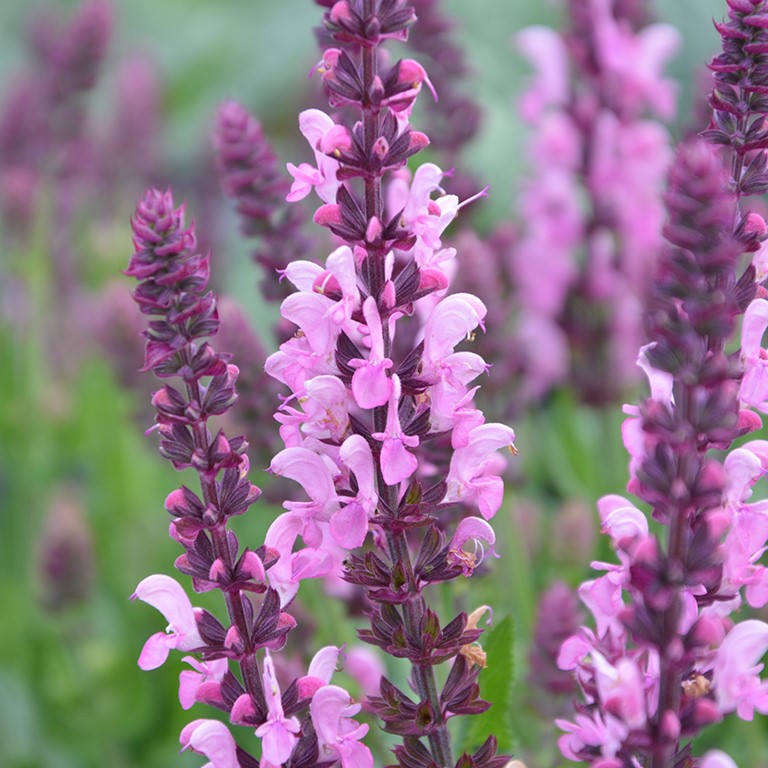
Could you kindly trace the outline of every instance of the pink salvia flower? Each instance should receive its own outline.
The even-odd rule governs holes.
[[[387,371],[392,368],[393,362],[384,356],[384,346],[381,321],[375,299],[369,296],[363,304],[363,311],[369,333],[371,348],[368,360],[354,359],[350,361],[350,365],[356,369],[352,379],[352,391],[358,405],[362,408],[372,408],[386,404],[391,397],[393,388],[392,379],[387,375]]]
[[[168,622],[167,633],[157,633],[148,639],[140,655],[138,662],[141,669],[148,670],[155,669],[164,663],[171,649],[184,651],[195,650],[205,645],[198,631],[195,611],[184,589],[173,578],[160,574],[145,577],[138,585],[130,599],[139,599],[160,611]]]
[[[288,760],[298,739],[297,735],[300,730],[299,721],[294,717],[286,718],[283,711],[280,689],[275,674],[274,665],[268,651],[263,662],[264,673],[263,674],[264,692],[268,709],[267,720],[256,729],[256,735],[262,739],[263,758],[276,765],[280,765]]]
[[[312,720],[317,734],[321,755],[340,760],[342,768],[373,768],[373,760],[370,750],[360,741],[368,731],[368,724],[360,724],[352,719],[361,709],[361,704],[353,704],[348,692],[337,686],[329,685],[321,688],[315,694],[310,705]]]
[[[201,768],[241,768],[237,758],[237,748],[233,737],[225,724],[219,721],[199,719],[188,724],[182,731],[180,735],[180,741],[183,751],[187,749],[202,754],[210,760]]]
[[[391,377],[392,389],[387,412],[386,431],[371,434],[374,439],[382,441],[381,456],[381,465],[383,477],[387,485],[396,485],[412,476],[418,466],[418,458],[407,449],[419,446],[419,438],[414,435],[408,435],[403,432],[398,412],[398,404],[400,400],[401,388],[399,377],[395,374]]]
[[[768,714],[768,681],[760,681],[759,674],[764,665],[756,663],[768,652],[768,623],[756,620],[747,620],[738,624],[726,635],[717,652],[712,675],[712,685],[719,709],[723,714],[734,711],[744,720],[752,720],[755,708],[763,714]]]
[[[220,684],[229,668],[228,660],[224,658],[205,662],[201,662],[190,656],[185,656],[182,660],[192,666],[194,671],[190,670],[183,670],[179,677],[179,700],[183,709],[188,710],[198,701],[210,702],[214,701],[219,704],[224,704],[220,691]],[[200,693],[204,691],[204,695]]]

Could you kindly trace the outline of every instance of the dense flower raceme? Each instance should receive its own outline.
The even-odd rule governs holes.
[[[563,33],[541,26],[526,28],[515,36],[516,46],[536,71],[531,85],[524,93],[519,106],[522,117],[534,130],[529,148],[533,166],[520,198],[521,230],[514,242],[502,242],[497,258],[509,265],[498,284],[511,286],[496,332],[506,338],[511,330],[503,326],[504,317],[515,317],[515,351],[506,357],[522,378],[521,400],[540,397],[554,386],[568,384],[588,403],[614,402],[637,378],[634,357],[644,338],[642,317],[661,245],[663,214],[661,191],[671,154],[668,135],[663,123],[674,116],[675,87],[663,74],[664,65],[678,45],[678,33],[666,24],[653,24],[635,28],[639,3],[616,3],[605,0],[565,0],[569,23]],[[508,392],[508,381],[514,370],[494,369],[491,382]]]
[[[728,0],[729,17],[727,21],[715,24],[722,37],[723,51],[709,64],[714,76],[714,88],[710,99],[713,115],[710,127],[701,136],[725,151],[730,170],[732,191],[741,204],[746,197],[765,194],[768,190],[768,130],[765,126],[765,119],[768,114],[768,100],[765,93],[768,82],[768,4],[763,0]],[[768,273],[768,229],[763,218],[757,214],[740,210],[734,218],[734,233],[746,251],[753,252],[753,273],[744,275],[745,283],[764,281]]]
[[[182,747],[205,754],[216,768],[275,768],[282,765],[297,768],[329,766],[340,760],[344,768],[372,766],[370,752],[359,741],[368,728],[352,719],[360,708],[345,690],[329,682],[339,659],[340,648],[328,647],[318,651],[306,673],[281,690],[271,654],[281,650],[296,620],[286,611],[291,588],[300,578],[321,573],[327,558],[313,549],[291,554],[290,530],[277,533],[281,524],[272,527],[266,544],[255,549],[242,548],[227,524],[230,518],[244,513],[260,494],[248,479],[247,445],[242,437],[228,438],[221,429],[212,435],[208,419],[225,414],[235,402],[238,369],[204,339],[217,333],[219,322],[215,297],[207,291],[210,257],[197,254],[194,227],[184,225],[183,208],[174,209],[171,194],[150,189],[137,208],[132,224],[136,250],[126,272],[140,282],[133,295],[142,312],[151,318],[147,332],[145,368],[165,380],[175,377],[183,382],[182,389],[166,384],[153,395],[161,452],[178,470],[193,468],[199,476],[200,495],[185,485],[169,494],[164,505],[172,517],[170,534],[186,551],[176,560],[176,568],[191,578],[194,592],[222,590],[228,614],[223,624],[209,612],[194,607],[183,587],[168,575],[151,575],[138,584],[134,596],[162,612],[169,626],[148,639],[138,660],[142,669],[153,669],[163,664],[172,649],[197,655],[185,657],[191,668],[180,675],[179,699],[186,710],[199,701],[226,712],[232,724],[249,728],[261,742],[261,761],[237,746],[227,726],[214,720],[196,719],[181,732]]]
[[[754,485],[768,470],[768,443],[754,439],[731,451],[722,463],[709,454],[710,449],[726,449],[734,438],[760,426],[760,419],[751,409],[763,396],[762,385],[749,375],[750,357],[757,360],[768,318],[768,302],[760,298],[747,306],[752,294],[735,277],[743,245],[732,232],[735,201],[719,160],[703,142],[682,147],[672,170],[667,198],[669,221],[664,234],[671,244],[661,264],[658,291],[651,315],[652,343],[643,349],[639,362],[649,377],[651,396],[638,408],[631,408],[622,433],[631,458],[629,489],[653,509],[653,518],[669,530],[664,540],[651,533],[646,516],[623,496],[607,496],[598,503],[603,526],[618,554],[619,564],[594,563],[603,574],[583,584],[579,593],[595,619],[595,630],[583,629],[561,647],[560,666],[573,670],[585,696],[573,722],[559,722],[566,733],[559,742],[566,757],[606,768],[645,765],[668,768],[683,764],[691,755],[691,741],[703,727],[732,712],[750,720],[755,710],[768,713],[768,683],[760,680],[760,659],[768,648],[768,623],[751,619],[734,625],[730,615],[745,602],[756,608],[768,603],[768,575],[759,562],[768,538],[762,502],[748,502]],[[727,355],[723,349],[745,307],[741,357]],[[726,757],[710,754],[695,765],[731,765]]]
[[[489,521],[501,506],[503,490],[497,449],[513,447],[514,433],[507,426],[485,423],[483,414],[473,406],[474,380],[488,368],[480,355],[455,348],[483,326],[486,306],[472,294],[446,295],[455,251],[442,246],[441,235],[463,204],[453,195],[440,195],[443,172],[433,164],[421,165],[411,176],[404,168],[407,159],[427,144],[427,137],[408,125],[415,98],[430,81],[422,66],[408,59],[384,67],[379,45],[386,38],[404,39],[414,20],[413,9],[396,0],[339,0],[325,13],[326,28],[340,47],[326,49],[317,68],[335,106],[358,111],[359,121],[348,127],[315,108],[302,113],[298,124],[313,153],[313,161],[287,165],[294,179],[288,198],[295,201],[315,192],[322,202],[313,219],[336,235],[339,244],[321,265],[299,259],[286,267],[284,277],[298,289],[282,303],[281,315],[299,328],[266,362],[267,371],[292,391],[276,415],[286,447],[272,460],[271,471],[301,484],[308,500],[285,502],[287,512],[272,525],[266,543],[282,554],[269,576],[285,604],[296,592],[300,579],[338,568],[339,555],[371,542],[365,552],[345,555],[344,579],[367,590],[371,628],[359,632],[362,639],[412,663],[412,696],[383,678],[380,693],[369,702],[388,731],[405,737],[396,753],[399,763],[410,768],[455,765],[446,722],[451,716],[481,712],[489,705],[478,698],[478,668],[462,650],[481,636],[463,613],[444,625],[427,605],[422,591],[430,583],[471,574],[496,541]],[[434,514],[454,504],[474,505],[481,515],[464,517],[446,537]],[[492,737],[473,755],[460,758],[460,765],[491,768],[502,764]],[[423,445],[441,439],[452,452],[449,468],[423,460]],[[437,688],[433,666],[455,659],[442,692]],[[306,546],[292,552],[300,536]]]

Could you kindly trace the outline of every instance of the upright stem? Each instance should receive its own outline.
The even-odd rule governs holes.
[[[446,722],[443,718],[439,694],[432,665],[413,663],[413,683],[421,700],[428,700],[436,718],[436,728],[428,737],[433,758],[441,768],[449,768],[454,765],[451,741]],[[408,631],[414,637],[419,637],[421,621],[425,611],[425,604],[416,579],[406,537],[402,531],[386,529],[386,538],[391,562],[401,564],[405,572],[410,597],[403,605],[403,618]],[[365,85],[365,100],[362,112],[363,131],[366,151],[370,154],[379,132],[379,113],[370,100],[371,91],[377,72],[377,44],[362,48],[363,77]],[[374,216],[381,222],[383,214],[381,178],[380,173],[364,177],[366,218],[369,222]],[[384,282],[384,253],[379,249],[368,247],[367,261],[368,290],[378,301]],[[386,484],[383,478],[379,459],[377,470],[377,490],[380,498],[391,511],[396,512],[398,503],[397,488]],[[384,355],[390,357],[392,347],[385,307],[378,306],[383,321]],[[374,429],[382,433],[386,426],[388,405],[374,408]],[[374,0],[365,0],[365,12],[369,17],[374,11]]]
[[[250,632],[243,603],[247,598],[239,591],[234,592],[223,591],[230,621],[238,630],[245,644],[243,656],[239,664],[245,688],[261,707],[266,707],[266,702],[255,650],[252,645]],[[211,532],[211,540],[216,558],[221,559],[229,569],[233,564],[227,540],[226,522],[222,521]],[[215,481],[207,479],[202,473],[198,472],[204,503],[220,510],[218,494]],[[194,424],[192,429],[195,448],[206,454],[210,444],[207,426],[204,422],[200,421]],[[202,401],[202,395],[199,382],[185,384],[189,400],[199,411]],[[192,362],[188,348],[181,351],[187,366]]]

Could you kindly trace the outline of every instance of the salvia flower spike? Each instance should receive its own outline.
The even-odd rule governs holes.
[[[441,235],[466,202],[442,192],[443,170],[427,163],[408,173],[405,162],[429,143],[426,135],[410,126],[410,114],[421,91],[433,88],[427,72],[413,59],[386,63],[381,44],[390,39],[404,40],[415,21],[414,9],[399,0],[340,0],[326,5],[325,27],[333,42],[313,71],[321,77],[333,107],[358,114],[357,120],[342,124],[317,108],[300,113],[299,128],[309,145],[309,159],[287,165],[294,182],[286,198],[292,201],[316,194],[321,203],[313,218],[342,241],[322,265],[296,260],[285,269],[285,276],[298,290],[282,302],[281,315],[299,328],[267,361],[266,370],[292,391],[277,414],[286,448],[273,459],[270,471],[300,483],[308,500],[285,502],[286,513],[274,523],[266,542],[281,550],[281,561],[272,571],[285,602],[295,594],[302,571],[281,562],[311,562],[311,576],[329,572],[338,551],[347,552],[371,541],[366,551],[346,554],[344,579],[365,589],[369,602],[370,629],[359,630],[361,639],[411,663],[411,692],[402,691],[386,678],[368,703],[389,731],[404,738],[395,752],[399,764],[408,768],[463,765],[496,768],[506,761],[496,753],[493,736],[475,753],[455,760],[447,719],[486,710],[477,687],[481,652],[461,653],[482,635],[463,613],[444,624],[426,601],[425,588],[431,583],[470,575],[493,550],[495,535],[488,522],[500,508],[503,490],[497,450],[514,446],[514,431],[500,424],[488,424],[473,403],[473,381],[488,369],[480,355],[455,348],[484,327],[485,304],[474,296],[463,292],[445,298],[455,250],[443,247]],[[446,535],[435,513],[458,504],[479,509]],[[454,660],[444,687],[439,687],[433,667]],[[425,444],[439,444],[444,463],[425,460]],[[326,692],[323,698],[344,713],[342,698]],[[330,726],[314,718],[321,744]],[[293,553],[299,535],[307,546]],[[349,735],[343,749],[357,749]]]
[[[595,620],[595,629],[584,628],[561,646],[560,667],[573,670],[584,695],[573,720],[557,721],[566,734],[559,741],[564,756],[603,768],[731,765],[711,752],[697,763],[692,757],[693,741],[704,727],[735,711],[742,719],[751,719],[755,710],[768,713],[768,683],[760,679],[758,661],[768,649],[768,624],[752,619],[734,625],[731,614],[745,602],[760,607],[768,601],[766,570],[757,563],[768,537],[768,531],[748,501],[753,484],[768,470],[766,441],[753,440],[731,451],[722,462],[710,452],[729,448],[734,439],[761,425],[759,417],[749,409],[755,388],[744,374],[745,356],[729,356],[725,350],[742,309],[743,286],[737,275],[743,243],[733,228],[734,193],[722,163],[708,145],[696,140],[682,146],[673,165],[666,199],[669,217],[664,233],[669,245],[661,261],[656,293],[649,319],[651,342],[642,349],[638,362],[649,378],[650,395],[640,407],[628,407],[622,436],[630,456],[630,490],[651,508],[653,518],[667,529],[663,538],[652,533],[646,516],[628,499],[614,495],[604,497],[598,504],[604,532],[611,538],[619,563],[594,563],[601,574],[581,585],[579,594]],[[760,317],[761,298],[749,306],[744,319],[745,335],[758,348],[766,324]]]
[[[132,222],[135,252],[125,273],[140,281],[132,296],[148,318],[145,367],[164,381],[178,379],[180,387],[167,383],[153,395],[161,452],[179,470],[192,468],[198,475],[200,491],[183,486],[169,494],[164,505],[171,516],[170,534],[184,549],[175,567],[191,579],[194,592],[221,590],[227,613],[221,620],[193,605],[184,588],[168,575],[156,574],[143,579],[132,595],[162,612],[169,626],[148,639],[139,657],[139,667],[150,670],[163,664],[172,650],[196,654],[183,659],[192,667],[180,675],[179,700],[185,710],[199,701],[227,713],[231,724],[249,729],[261,742],[261,762],[236,743],[227,725],[209,719],[194,719],[180,734],[182,748],[205,754],[216,768],[252,768],[256,766],[327,767],[348,747],[361,767],[371,764],[369,751],[353,739],[355,710],[346,691],[330,682],[341,649],[330,646],[318,651],[306,674],[281,689],[270,654],[280,651],[296,621],[285,609],[280,578],[271,581],[271,570],[281,573],[297,565],[293,555],[281,548],[281,539],[254,548],[242,547],[229,526],[230,518],[243,514],[261,493],[248,479],[249,464],[245,439],[210,429],[210,419],[224,415],[235,404],[238,369],[204,339],[217,333],[219,323],[216,300],[208,288],[210,257],[197,254],[194,225],[185,226],[183,208],[175,208],[171,193],[152,189],[139,204]],[[327,707],[322,707],[322,718],[315,718],[313,702],[325,687],[333,690],[334,701],[347,701],[338,713],[336,727],[350,743],[333,740]],[[300,567],[305,576],[313,575],[308,556]],[[314,729],[313,720],[320,722],[326,730]]]

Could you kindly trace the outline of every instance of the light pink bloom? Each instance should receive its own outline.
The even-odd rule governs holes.
[[[350,366],[356,369],[352,379],[352,391],[358,405],[365,410],[384,405],[389,400],[392,392],[392,379],[386,374],[393,364],[390,359],[384,357],[384,345],[381,320],[375,299],[369,295],[363,305],[363,311],[368,329],[371,347],[369,359],[356,359],[350,360]]]
[[[768,301],[764,299],[756,299],[749,306],[744,315],[742,330],[742,337],[741,356],[744,364],[745,372],[741,382],[739,393],[740,399],[745,403],[764,413],[768,413],[768,354],[762,346],[762,339],[768,324]]]
[[[311,499],[307,502],[287,501],[282,505],[293,515],[301,519],[303,524],[301,535],[310,547],[317,547],[320,543],[322,536],[317,526],[317,521],[328,521],[333,513],[337,511],[339,507],[336,496],[332,472],[327,461],[320,455],[304,447],[285,448],[275,456],[270,465],[270,471],[273,475],[286,477],[299,483]]]
[[[210,761],[202,768],[241,768],[237,759],[236,744],[230,732],[225,724],[219,721],[203,719],[191,721],[181,732],[180,741],[183,751],[188,749],[204,755]]]
[[[698,768],[738,768],[734,760],[727,754],[719,750],[711,750],[704,754],[704,755],[697,764]]]
[[[623,497],[611,494],[603,497],[599,500],[597,505],[602,525],[602,532],[608,534],[612,539],[614,546],[624,548],[623,542],[628,539],[632,540],[646,537],[649,531],[647,517]]]
[[[326,646],[317,652],[310,663],[307,675],[298,679],[299,697],[302,699],[311,698],[319,688],[330,683],[331,677],[336,670],[342,649],[335,646]]]
[[[604,721],[599,712],[594,712],[592,717],[585,714],[577,714],[574,723],[559,719],[555,721],[556,725],[567,733],[557,741],[562,753],[568,759],[577,762],[582,762],[578,754],[584,747],[599,747],[603,756],[610,758],[615,757],[629,731],[626,725],[610,714],[606,714]]]
[[[302,519],[289,512],[278,517],[269,528],[265,538],[265,545],[277,550],[280,554],[278,561],[266,573],[270,586],[280,594],[281,607],[286,606],[296,594],[301,580],[307,578],[314,578],[327,575],[333,567],[333,557],[324,549],[309,547],[293,552],[293,547],[304,526]]]
[[[489,524],[483,519],[476,517],[467,517],[460,522],[449,545],[448,561],[462,566],[463,574],[467,577],[471,576],[473,571],[485,559],[485,549],[482,542],[488,545],[489,551],[494,557],[498,557],[493,548],[496,541],[495,533]],[[474,546],[474,552],[466,552],[462,549],[467,542],[471,542]]]
[[[492,423],[480,425],[469,432],[467,445],[456,450],[452,456],[447,481],[446,503],[463,501],[476,504],[486,520],[492,518],[501,506],[503,495],[503,482],[499,476],[486,474],[492,463],[493,453],[503,448],[514,449],[515,434],[511,428],[504,425]]]
[[[295,179],[287,199],[289,201],[301,200],[314,188],[321,199],[327,204],[335,203],[336,195],[339,185],[336,175],[339,165],[338,161],[325,154],[320,147],[326,135],[330,132],[336,137],[337,127],[333,120],[326,114],[316,108],[301,112],[299,118],[299,128],[314,152],[317,168],[303,162],[297,167],[292,164],[288,164],[288,169]]]
[[[281,692],[275,674],[273,663],[268,651],[263,662],[263,687],[268,710],[266,721],[256,729],[256,735],[262,739],[262,751],[265,758],[272,763],[279,765],[288,760],[298,739],[300,724],[296,717],[286,718],[282,707]]]
[[[381,456],[381,465],[383,478],[387,485],[396,485],[410,477],[416,470],[418,466],[418,459],[406,449],[418,446],[420,439],[416,436],[410,436],[405,434],[402,429],[399,418],[398,409],[401,391],[400,379],[396,374],[391,377],[393,387],[387,411],[387,420],[385,432],[372,433],[372,437],[377,440],[382,441]]]
[[[735,711],[742,720],[752,720],[756,709],[763,714],[768,714],[768,682],[760,681],[759,674],[764,665],[758,663],[768,649],[768,623],[756,620],[746,620],[736,625],[729,631],[718,650],[713,669],[712,686],[719,709],[723,714]]]
[[[378,501],[375,484],[375,475],[372,451],[367,441],[361,435],[350,435],[340,447],[339,456],[344,465],[354,473],[358,488],[357,496],[339,496],[339,502],[345,505],[332,516],[330,523],[331,534],[336,542],[347,549],[353,549],[362,545],[368,530],[368,519],[375,511]]]
[[[311,192],[313,188],[323,183],[325,179],[320,171],[307,163],[301,163],[298,167],[292,163],[287,163],[287,168],[289,172],[294,179],[289,193],[285,199],[289,202],[296,202],[306,197]]]
[[[593,580],[587,580],[581,584],[578,591],[581,599],[593,615],[595,620],[598,636],[603,637],[611,630],[619,636],[623,631],[623,626],[618,616],[625,607],[622,599],[623,589],[626,585],[627,575],[624,568],[615,565],[592,563],[593,567],[605,567],[608,571],[605,575]]]
[[[455,346],[463,340],[469,338],[479,325],[482,329],[487,310],[482,301],[469,293],[457,293],[444,298],[433,310],[426,322],[424,332],[424,352],[422,358],[424,367],[423,376],[429,381],[438,381],[441,375],[441,371],[449,362]]]
[[[343,768],[373,768],[373,759],[369,749],[360,741],[368,731],[368,725],[358,723],[351,718],[361,710],[361,704],[353,704],[350,695],[342,688],[332,685],[328,685],[319,689],[314,696],[310,705],[310,712],[315,729],[317,733],[321,759],[326,756],[339,759]]]
[[[639,729],[644,727],[647,721],[644,675],[633,660],[625,657],[618,660],[615,665],[610,664],[604,656],[596,650],[592,650],[591,656],[598,690],[603,710],[616,715],[631,729]]]
[[[186,651],[195,650],[206,645],[198,631],[195,611],[185,591],[175,580],[168,576],[155,574],[143,579],[130,599],[139,599],[160,611],[168,622],[167,631],[157,633],[149,638],[143,648],[138,661],[140,668],[144,670],[155,669],[164,663],[171,649]]]
[[[204,662],[199,661],[193,657],[187,655],[182,660],[192,666],[195,671],[189,670],[183,670],[179,677],[179,698],[182,708],[186,710],[191,708],[198,700],[198,692],[204,685],[207,692],[205,700],[210,701],[213,697],[218,701],[222,701],[220,692],[216,690],[229,668],[229,661],[225,658]]]

